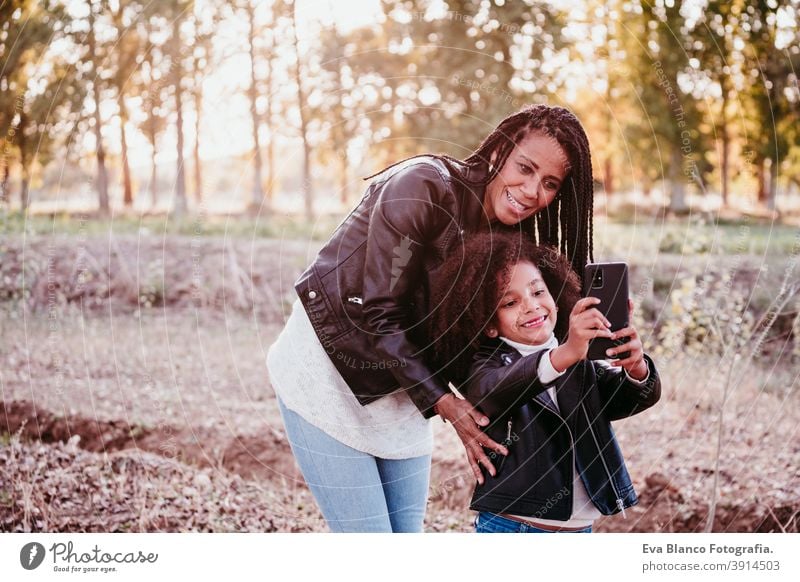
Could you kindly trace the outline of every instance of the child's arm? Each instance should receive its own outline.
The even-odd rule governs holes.
[[[598,362],[596,369],[599,390],[604,404],[604,411],[611,420],[632,416],[654,405],[660,398],[660,380],[653,361],[643,353],[643,347],[636,328],[632,325],[614,333],[612,339],[620,337],[628,337],[629,341],[622,345],[609,349],[606,354],[611,358],[620,353],[629,352],[628,358],[614,361],[614,365],[623,369],[613,368],[605,362]],[[630,320],[632,320],[633,304],[629,301]]]
[[[548,373],[556,377],[574,364],[586,358],[589,340],[596,337],[611,337],[611,333],[608,329],[609,321],[593,306],[600,302],[598,298],[590,297],[579,300],[575,305],[570,315],[568,341],[552,350],[547,350],[523,357],[510,365],[505,365],[493,356],[494,350],[487,347],[476,354],[466,387],[466,397],[492,419],[531,398],[547,388],[539,374]],[[550,361],[543,366],[541,361],[542,357],[548,357]]]
[[[623,368],[611,367],[608,363],[601,361],[595,363],[598,387],[603,405],[603,411],[609,420],[616,420],[637,414],[651,407],[660,399],[661,389],[660,378],[653,362],[647,355],[642,355],[649,374],[644,381],[638,381],[629,376]]]
[[[542,357],[548,354],[550,350],[546,350],[523,357],[508,365],[499,360],[496,354],[497,346],[483,346],[474,357],[468,380],[463,387],[466,398],[493,420],[545,390],[546,386],[539,379],[539,366]]]

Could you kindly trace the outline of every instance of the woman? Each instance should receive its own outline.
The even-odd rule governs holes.
[[[427,365],[424,320],[429,311],[428,291],[447,255],[463,252],[463,241],[478,231],[509,227],[520,228],[536,241],[556,245],[580,273],[592,252],[592,174],[588,141],[578,119],[562,107],[529,106],[503,120],[465,161],[445,156],[417,156],[378,173],[358,205],[338,228],[294,286],[298,296],[284,330],[268,352],[267,364],[290,444],[305,479],[332,531],[421,532],[428,490],[432,444],[430,417],[437,415],[452,423],[467,451],[468,460],[478,482],[484,482],[480,464],[493,476],[496,472],[483,448],[505,455],[508,449],[487,437],[480,427],[488,425],[488,418],[449,390],[447,380]]]

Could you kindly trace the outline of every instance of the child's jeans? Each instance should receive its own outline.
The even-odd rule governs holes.
[[[557,532],[541,529],[529,524],[522,523],[490,512],[480,512],[475,521],[475,529],[476,533],[592,533],[592,527],[590,526],[585,529],[567,532]]]

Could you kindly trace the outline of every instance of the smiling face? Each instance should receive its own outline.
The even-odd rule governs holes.
[[[563,149],[555,139],[540,132],[532,131],[516,145],[498,174],[487,184],[484,202],[484,209],[490,222],[496,220],[507,225],[514,225],[536,213],[551,203],[556,196],[568,172],[568,158]]]
[[[543,280],[540,271],[529,261],[520,261],[513,268],[509,279],[508,286],[500,291],[504,293],[500,299],[494,323],[487,328],[486,333],[491,337],[501,336],[516,342],[532,345],[538,345],[547,342],[554,330],[557,318],[557,308],[555,302]]]

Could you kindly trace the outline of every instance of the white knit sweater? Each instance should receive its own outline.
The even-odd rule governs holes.
[[[335,367],[321,344],[299,299],[293,305],[292,312],[279,336],[268,351],[267,364],[271,385],[286,407],[337,440],[357,450],[385,459],[404,459],[432,454],[432,427],[430,421],[424,418],[405,391],[398,391],[385,396],[365,406],[360,404]]]

